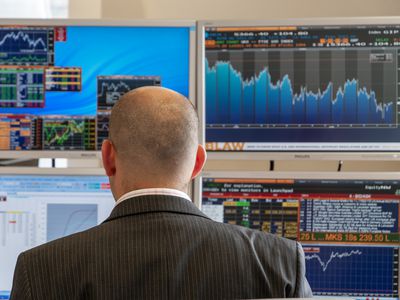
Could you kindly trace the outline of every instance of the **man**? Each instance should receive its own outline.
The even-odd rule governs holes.
[[[156,87],[143,87],[124,95],[114,107],[111,115],[109,140],[103,143],[102,154],[105,171],[110,180],[111,189],[117,203],[109,218],[99,226],[49,243],[30,250],[20,255],[16,268],[11,299],[221,299],[275,297],[308,297],[312,294],[304,275],[304,257],[301,248],[296,242],[240,227],[214,222],[197,209],[186,194],[190,181],[200,173],[206,159],[205,149],[198,143],[198,120],[194,109],[185,97],[168,89]]]

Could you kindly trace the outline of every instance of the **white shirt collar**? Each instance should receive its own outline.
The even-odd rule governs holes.
[[[136,197],[148,195],[163,195],[180,197],[186,199],[191,202],[192,201],[189,196],[185,193],[181,191],[175,189],[163,188],[149,188],[147,189],[141,189],[132,191],[127,193],[123,195],[117,200],[115,205],[119,204],[125,200]]]

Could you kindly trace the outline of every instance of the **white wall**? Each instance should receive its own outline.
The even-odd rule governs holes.
[[[323,17],[358,16],[389,16],[400,15],[400,0],[239,0],[119,0],[71,0],[70,18],[95,18],[100,17],[118,19],[138,18],[163,19],[264,19],[285,18]]]
[[[138,0],[102,0],[102,18],[109,18],[118,19],[116,18],[127,19],[134,18],[138,19],[149,18],[145,15],[144,8],[144,4],[146,0],[142,1]]]
[[[69,0],[69,18],[102,18],[102,0]]]

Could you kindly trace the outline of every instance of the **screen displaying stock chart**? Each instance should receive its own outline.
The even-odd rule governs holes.
[[[400,149],[400,129],[398,125],[399,109],[399,71],[400,25],[375,25],[355,26],[344,25],[340,26],[274,26],[268,27],[204,26],[204,39],[205,55],[204,59],[206,136],[207,148],[213,150],[257,151],[391,151]]]
[[[302,244],[305,255],[306,275],[315,296],[350,297],[357,299],[398,299],[399,295],[400,207],[400,181],[394,180],[327,180],[232,178],[202,178],[202,211],[215,221],[247,227],[298,241]]]
[[[111,108],[122,95],[137,87],[154,85],[168,87],[189,97],[189,69],[190,27],[105,26],[31,26],[15,25],[0,25],[0,150],[99,150],[102,142],[108,135],[108,121]]]

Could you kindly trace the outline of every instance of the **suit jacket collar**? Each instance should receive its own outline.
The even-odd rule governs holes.
[[[182,214],[192,215],[209,219],[206,215],[199,210],[194,204],[186,199],[179,197],[164,195],[147,195],[143,196],[140,196],[128,199],[115,206],[110,215],[103,223],[108,222],[115,219],[127,216],[156,212],[166,212]]]

